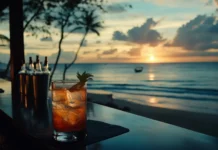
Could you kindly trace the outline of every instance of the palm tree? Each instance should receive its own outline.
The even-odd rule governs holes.
[[[53,68],[51,72],[49,83],[49,85],[51,85],[52,79],[54,74],[60,58],[62,50],[62,44],[65,38],[66,38],[65,31],[66,29],[70,29],[68,28],[70,27],[75,23],[70,21],[71,17],[74,17],[74,8],[72,8],[67,5],[60,5],[60,8],[57,14],[59,15],[54,14],[56,15],[55,16],[51,16],[50,20],[57,24],[60,29],[60,36],[58,44],[58,50],[55,62]],[[71,31],[69,32],[71,32],[75,31],[73,30]],[[54,20],[56,21],[58,22],[54,22]]]
[[[97,21],[98,17],[99,16],[95,16],[94,13],[96,11],[92,10],[90,11],[84,11],[84,15],[82,16],[80,20],[77,21],[78,27],[77,26],[78,31],[80,29],[85,29],[85,32],[83,37],[78,48],[74,57],[74,58],[71,63],[67,64],[66,63],[64,68],[63,75],[63,80],[65,80],[67,70],[74,64],[77,59],[78,55],[79,52],[84,42],[86,37],[90,30],[91,31],[95,33],[99,36],[100,34],[98,31],[99,28],[102,28],[102,26],[101,22]]]
[[[0,34],[0,39],[2,43],[1,47],[2,46],[6,46],[3,44],[6,42],[8,45],[10,43],[10,39],[6,36],[2,34]],[[7,75],[10,65],[10,59],[9,57],[9,61],[6,68],[4,72],[2,72],[2,76],[4,79]]]

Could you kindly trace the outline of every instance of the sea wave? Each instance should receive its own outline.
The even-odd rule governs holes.
[[[182,100],[190,100],[205,101],[212,101],[217,102],[218,100],[217,98],[203,97],[190,96],[174,95],[157,94],[141,93],[136,93],[132,91],[128,91],[122,90],[123,91],[118,90],[120,91],[116,90],[110,90],[114,93],[124,93],[133,95],[137,95],[152,96],[157,97],[170,98]]]
[[[103,83],[99,84],[93,83],[95,84],[89,83],[88,82],[88,87],[92,89],[96,89],[113,90],[125,90],[134,91],[142,91],[149,92],[147,91],[153,92],[151,91],[158,92],[170,93],[185,94],[194,94],[198,95],[213,96],[218,96],[218,90],[216,89],[210,89],[192,88],[175,87],[159,86],[146,85],[140,84],[105,84]]]

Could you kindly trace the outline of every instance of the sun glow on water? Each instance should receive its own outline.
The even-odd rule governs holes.
[[[154,104],[158,103],[157,99],[154,97],[153,97],[149,99],[149,103]]]
[[[155,75],[151,73],[150,75],[149,73],[149,80],[151,81],[155,80]]]

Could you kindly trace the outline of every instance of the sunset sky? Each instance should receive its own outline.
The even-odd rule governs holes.
[[[88,34],[86,41],[79,54],[78,63],[117,63],[144,63],[167,62],[203,62],[218,61],[218,24],[217,20],[218,14],[218,0],[109,0],[105,7],[109,13],[101,13],[100,17],[104,24],[99,37],[93,33]],[[25,52],[27,57],[31,55],[35,57],[35,54],[39,54],[42,56],[48,56],[51,63],[55,60],[58,47],[58,36],[52,34],[52,39],[46,41],[41,34],[38,38],[25,36]],[[63,50],[60,62],[68,62],[72,59],[82,37],[82,34],[76,33],[66,37],[63,46]],[[7,62],[8,60],[9,49],[6,47],[0,47],[0,62]],[[9,27],[8,23],[0,23],[0,33],[9,36]],[[132,5],[132,8],[126,6]]]

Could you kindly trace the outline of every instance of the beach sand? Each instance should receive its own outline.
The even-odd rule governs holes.
[[[138,115],[164,122],[178,126],[195,131],[203,133],[209,135],[218,137],[218,115],[208,114],[204,113],[192,112],[162,108],[149,106],[142,105],[128,101],[117,99],[113,99],[111,94],[100,94],[88,93],[88,101],[111,107],[125,111]]]

